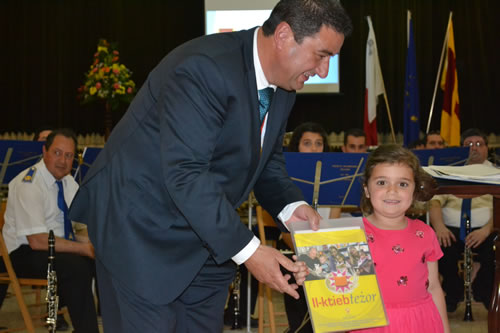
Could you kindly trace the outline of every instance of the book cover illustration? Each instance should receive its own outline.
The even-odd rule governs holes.
[[[307,221],[304,225],[294,224],[292,232],[295,249],[298,259],[306,263],[310,272],[304,283],[305,292],[313,328],[316,333],[343,331],[370,327],[383,326],[388,324],[384,306],[376,276],[373,262],[364,231],[361,218],[345,218],[332,220],[321,220],[320,230],[315,232],[308,229]]]

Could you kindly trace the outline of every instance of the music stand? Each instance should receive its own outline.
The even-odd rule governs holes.
[[[78,184],[82,184],[81,183],[92,164],[95,160],[102,149],[103,148],[89,147],[85,147],[82,154],[80,160],[79,158],[78,165],[74,173],[74,177]]]
[[[42,150],[43,142],[31,141],[3,140],[0,140],[0,184],[2,192],[4,191],[8,191],[8,183],[21,172],[39,161],[42,155]]]
[[[306,201],[314,207],[320,206],[341,207],[358,207],[360,203],[362,184],[362,176],[368,153],[284,153],[288,175],[302,191]]]
[[[438,165],[460,166],[464,165],[468,158],[469,152],[469,147],[450,147],[452,148],[435,149],[431,149],[411,150],[419,159],[422,166]]]

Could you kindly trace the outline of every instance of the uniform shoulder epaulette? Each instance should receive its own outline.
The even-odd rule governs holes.
[[[23,178],[23,182],[31,183],[33,180],[37,170],[35,166],[31,167]]]

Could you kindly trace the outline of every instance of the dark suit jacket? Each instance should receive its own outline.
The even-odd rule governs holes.
[[[296,95],[278,88],[272,100],[264,144],[261,154],[258,100],[252,50],[254,29],[247,31],[206,36],[185,43],[167,55],[151,73],[121,120],[116,126],[104,148],[92,166],[72,203],[70,213],[71,219],[86,223],[98,258],[113,276],[153,303],[164,304],[173,300],[186,288],[210,255],[218,263],[224,263],[247,245],[253,235],[240,221],[235,209],[245,201],[253,187],[260,203],[275,217],[286,204],[303,199],[300,191],[288,178],[281,149],[287,119]]]

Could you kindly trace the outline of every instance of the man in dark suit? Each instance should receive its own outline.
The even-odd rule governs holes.
[[[284,225],[299,220],[308,220],[313,229],[317,229],[320,216],[303,199],[300,191],[287,176],[282,151],[282,141],[288,116],[295,99],[295,90],[301,89],[310,75],[327,76],[330,57],[339,52],[345,36],[352,30],[350,20],[337,0],[287,0],[279,2],[263,27],[240,32],[210,35],[187,42],[168,54],[151,73],[89,171],[71,207],[71,218],[88,224],[89,235],[95,247],[104,328],[105,332],[222,332],[224,305],[229,285],[235,274],[235,264],[244,264],[256,278],[277,290],[298,297],[295,284],[290,285],[280,271],[280,265],[297,274],[299,285],[305,278],[305,265],[294,263],[272,248],[260,245],[260,241],[243,225],[235,211],[253,189],[260,204]],[[271,87],[273,94],[266,97],[257,90]],[[271,100],[267,115],[265,102]],[[263,120],[258,119],[262,108]]]

